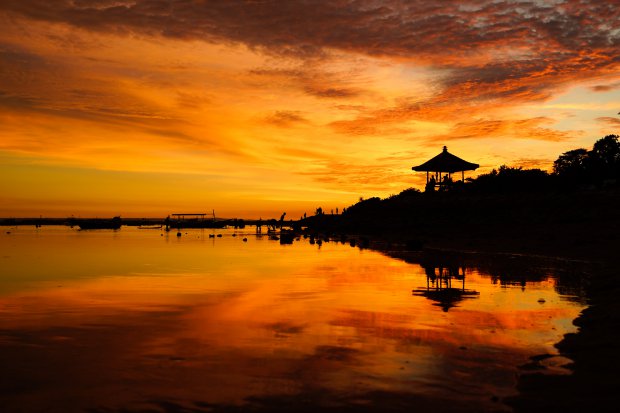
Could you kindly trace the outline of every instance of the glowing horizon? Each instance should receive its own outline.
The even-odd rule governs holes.
[[[118,0],[71,1],[7,0],[0,5],[0,20],[4,28],[0,35],[0,160],[0,216],[161,216],[180,211],[207,212],[227,217],[278,217],[284,210],[291,219],[321,207],[327,211],[349,206],[362,197],[385,197],[411,187],[423,188],[425,176],[410,169],[440,152],[445,144],[453,154],[482,166],[471,177],[502,165],[549,168],[560,153],[580,147],[590,148],[597,139],[618,131],[620,102],[620,32],[608,23],[620,17],[620,11],[611,4],[569,1],[531,2],[526,1],[414,3],[395,0],[382,1],[334,2],[320,6],[308,1],[241,2]]]

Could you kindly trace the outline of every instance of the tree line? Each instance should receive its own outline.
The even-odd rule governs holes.
[[[445,191],[445,195],[505,195],[512,199],[518,199],[510,194],[523,194],[566,193],[587,189],[620,189],[620,137],[616,135],[608,135],[595,142],[591,150],[581,148],[568,151],[560,155],[554,162],[552,172],[539,169],[525,169],[521,167],[511,167],[504,165],[478,177],[452,183]],[[376,216],[382,216],[384,221],[390,217],[394,219],[410,215],[411,207],[421,211],[427,203],[433,207],[422,214],[429,216],[445,207],[453,208],[450,203],[443,205],[443,196],[436,196],[432,193],[424,193],[414,188],[410,188],[384,199],[374,197],[363,200],[341,211],[345,218]],[[318,208],[316,216],[324,216],[324,211]],[[478,197],[467,197],[474,199]]]
[[[591,150],[583,148],[575,149],[563,153],[554,161],[552,173],[539,169],[524,169],[520,167],[509,167],[504,165],[488,173],[469,180],[462,188],[467,192],[479,193],[516,192],[526,192],[546,191],[556,189],[566,190],[590,188],[602,188],[617,187],[620,182],[620,136],[611,134],[604,137],[595,142]]]

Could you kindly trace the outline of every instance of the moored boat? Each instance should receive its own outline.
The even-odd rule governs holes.
[[[96,229],[111,229],[116,230],[121,228],[122,222],[120,216],[117,216],[110,219],[101,219],[97,218],[89,219],[78,219],[74,222],[83,230]]]

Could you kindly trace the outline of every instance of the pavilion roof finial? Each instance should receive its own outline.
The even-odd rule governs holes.
[[[443,146],[443,152],[447,152],[447,146]]]

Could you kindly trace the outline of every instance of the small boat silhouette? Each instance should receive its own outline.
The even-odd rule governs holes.
[[[79,219],[74,222],[79,226],[79,228],[83,230],[98,229],[112,229],[116,230],[121,228],[122,222],[120,216],[117,216],[110,219],[101,219],[97,218],[91,219]]]

